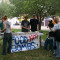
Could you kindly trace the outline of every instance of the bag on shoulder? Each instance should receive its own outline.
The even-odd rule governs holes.
[[[57,32],[56,33],[55,37],[56,41],[59,41],[60,43],[60,29],[59,29],[55,31]]]

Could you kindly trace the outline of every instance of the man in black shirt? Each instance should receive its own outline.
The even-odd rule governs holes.
[[[27,22],[28,17],[26,16],[25,15],[24,19],[21,24],[22,30],[22,32],[28,32],[30,29],[30,24],[28,20]]]
[[[31,30],[33,32],[38,31],[39,23],[38,25],[38,20],[36,19],[36,15],[33,15],[33,19],[30,20]]]

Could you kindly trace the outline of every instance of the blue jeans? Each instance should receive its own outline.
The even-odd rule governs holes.
[[[44,49],[47,49],[48,43],[49,45],[49,50],[53,50],[53,39],[48,39],[48,38],[45,40]]]
[[[12,34],[10,33],[4,33],[3,42],[3,55],[6,55],[6,51],[9,53],[11,52],[11,45],[12,41],[11,43],[12,39]],[[7,46],[7,42],[8,44],[8,49],[6,50]]]
[[[57,55],[56,56],[60,57],[60,42],[56,41],[56,45],[57,47],[56,51]]]

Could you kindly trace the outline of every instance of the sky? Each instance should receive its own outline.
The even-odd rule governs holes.
[[[3,0],[0,0],[0,4],[2,1]]]

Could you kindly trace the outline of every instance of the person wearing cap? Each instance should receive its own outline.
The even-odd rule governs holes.
[[[21,23],[22,32],[28,32],[30,29],[30,24],[28,20],[28,16],[25,16],[23,21]]]

